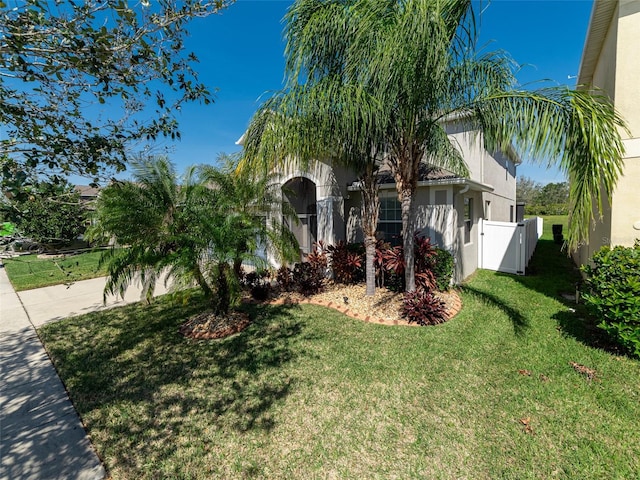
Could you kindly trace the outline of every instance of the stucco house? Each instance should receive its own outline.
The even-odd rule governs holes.
[[[602,221],[597,221],[590,231],[589,240],[575,253],[575,260],[580,264],[585,264],[598,249],[605,245],[612,246],[617,245],[632,246],[635,239],[640,238],[640,189],[638,185],[640,178],[640,97],[638,93],[638,80],[640,76],[640,58],[637,51],[640,44],[640,0],[596,0],[593,5],[579,72],[578,83],[582,88],[596,87],[605,92],[613,102],[618,111],[626,121],[630,132],[621,132],[626,153],[624,159],[625,165],[623,174],[619,180],[610,202],[603,205],[604,212]]]
[[[451,140],[457,144],[469,168],[470,178],[462,178],[440,169],[436,169],[425,164],[421,170],[415,204],[418,226],[422,234],[430,237],[434,243],[450,251],[456,260],[455,281],[459,282],[478,268],[479,222],[480,218],[498,221],[511,222],[516,221],[516,168],[520,161],[514,153],[488,152],[483,148],[482,136],[472,131],[463,118],[446,123],[446,128]],[[358,181],[358,172],[351,171],[329,160],[313,162],[310,168],[303,170],[293,162],[278,173],[278,181],[296,212],[299,222],[285,220],[298,240],[303,254],[310,252],[315,242],[321,240],[328,244],[334,244],[340,240],[355,242],[363,239],[360,223],[361,196]],[[401,232],[400,206],[393,178],[383,163],[379,176],[381,204],[378,231],[388,240],[393,241]]]

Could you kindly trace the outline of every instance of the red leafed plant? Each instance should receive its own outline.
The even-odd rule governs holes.
[[[414,239],[415,251],[415,274],[416,288],[421,289],[430,290],[437,286],[437,278],[433,271],[434,265],[436,258],[436,249],[433,245],[428,237],[421,237],[416,234]],[[390,274],[389,288],[393,290],[404,290],[404,271],[406,266],[404,258],[403,248],[400,245],[395,247],[380,248],[385,271]]]
[[[352,250],[344,241],[339,241],[336,245],[327,247],[331,261],[334,279],[337,283],[350,284],[354,283],[362,279],[364,272],[362,268],[363,262],[362,254]]]
[[[323,241],[315,242],[311,252],[307,255],[306,259],[316,271],[324,273],[326,271],[328,264],[328,260],[327,249],[325,246]]]
[[[402,312],[403,317],[405,317],[409,323],[416,323],[423,326],[440,324],[446,321],[446,310],[444,302],[440,299],[431,291],[427,291],[422,288],[412,292],[408,292],[404,294]]]

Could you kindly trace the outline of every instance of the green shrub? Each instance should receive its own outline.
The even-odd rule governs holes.
[[[449,289],[453,275],[454,269],[454,257],[449,251],[436,247],[432,268],[436,278],[436,288],[441,291],[446,291]]]
[[[605,246],[593,255],[592,261],[593,265],[584,266],[583,270],[587,277],[583,297],[588,308],[601,322],[598,326],[605,330],[610,336],[627,349],[633,356],[640,357],[640,241],[636,240],[634,247],[624,247],[618,246],[612,249]]]

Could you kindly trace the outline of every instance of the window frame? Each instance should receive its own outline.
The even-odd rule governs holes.
[[[464,236],[463,240],[465,245],[473,243],[471,233],[473,226],[473,197],[463,197],[463,208]]]
[[[384,234],[384,241],[394,244],[401,244],[402,220],[402,211],[400,202],[395,191],[383,191],[379,192],[379,210],[378,223],[376,227],[377,231]],[[388,232],[389,229],[382,227],[385,225],[393,225],[394,227],[392,232]],[[393,208],[387,208],[390,202],[393,204]],[[388,215],[389,211],[394,213],[392,215]]]

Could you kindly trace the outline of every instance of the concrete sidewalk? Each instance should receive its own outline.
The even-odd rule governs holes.
[[[124,299],[113,296],[108,297],[106,304],[103,304],[103,290],[106,283],[106,277],[102,277],[93,279],[75,282],[69,286],[63,285],[58,285],[19,292],[18,295],[34,326],[39,327],[48,322],[95,311],[124,305],[135,302],[140,301],[141,291],[140,287],[136,282],[127,289]],[[156,284],[154,295],[160,295],[167,293],[163,279]]]
[[[139,301],[140,288],[130,287],[124,300],[110,298],[106,306],[102,304],[102,291],[106,280],[102,278],[77,282],[68,287],[62,285],[15,293],[2,266],[0,269],[0,480],[52,480],[61,479],[96,480],[105,478],[105,470],[92,447],[78,416],[34,328],[47,322],[93,311]],[[155,294],[165,293],[164,285],[159,284]]]

